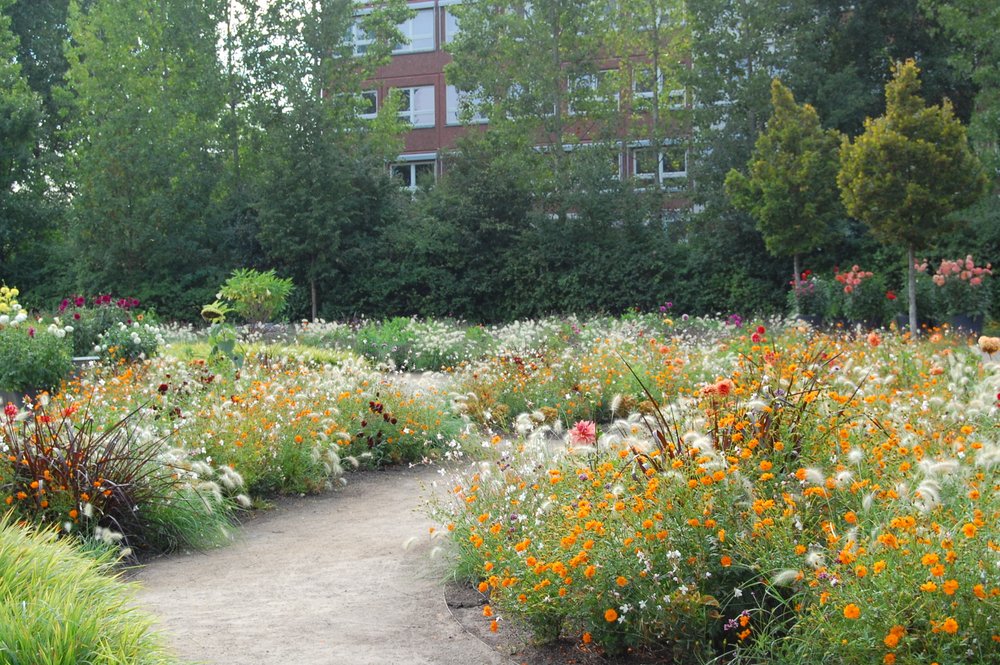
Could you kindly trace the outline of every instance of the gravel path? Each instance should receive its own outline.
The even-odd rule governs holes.
[[[291,500],[245,524],[236,543],[210,552],[170,556],[147,564],[136,576],[143,588],[140,603],[161,618],[161,628],[181,657],[200,663],[235,665],[390,665],[490,665],[510,662],[468,633],[453,619],[443,598],[444,572],[439,561],[430,557],[429,519],[420,512],[421,502],[439,476],[431,467],[350,474],[346,488],[326,495]],[[404,543],[415,536],[416,544],[404,549]]]

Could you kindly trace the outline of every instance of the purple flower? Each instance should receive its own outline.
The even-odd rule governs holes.
[[[34,327],[29,327],[28,331],[29,337],[34,337],[36,332]]]

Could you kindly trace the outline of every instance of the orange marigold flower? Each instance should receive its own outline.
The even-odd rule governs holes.
[[[490,605],[485,605],[483,608],[482,612],[484,617],[492,617],[493,615],[492,609]]]
[[[946,633],[950,634],[954,634],[958,632],[959,626],[956,620],[952,617],[948,617],[941,625],[941,629]]]
[[[894,665],[896,662],[896,657],[894,653],[888,653],[884,656],[883,661],[884,665]]]
[[[721,558],[720,562],[723,567],[727,567],[731,566],[732,562],[732,558],[727,555],[723,555]]]
[[[972,538],[976,535],[977,527],[972,523],[965,523],[961,529],[963,534],[968,538]]]
[[[628,583],[628,579],[623,576],[618,576],[616,579],[616,583],[619,587],[623,587],[627,585]]]
[[[584,644],[588,644],[592,642],[592,636],[590,632],[584,632],[582,636],[582,640]]]
[[[604,618],[606,622],[613,623],[618,619],[619,615],[615,609],[611,608],[606,610],[604,614]]]
[[[843,613],[844,617],[848,619],[854,620],[859,618],[861,614],[860,608],[855,604],[852,603],[844,607]]]
[[[943,593],[947,595],[954,595],[957,590],[959,585],[956,579],[951,579],[944,582],[941,588]]]

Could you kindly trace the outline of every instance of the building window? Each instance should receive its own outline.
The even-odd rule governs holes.
[[[420,86],[422,87],[402,88],[398,89],[400,97],[399,104],[399,117],[409,122],[414,128],[427,127],[433,127],[435,123],[435,86]]]
[[[652,99],[654,91],[654,87],[659,88],[663,85],[659,73],[649,66],[638,67],[634,70],[633,87],[633,97],[637,99]]]
[[[359,106],[359,117],[367,119],[373,119],[377,116],[378,104],[378,95],[377,90],[369,90],[361,92],[361,102]]]
[[[459,91],[454,85],[447,85],[446,90],[446,125],[459,125],[465,120],[470,123],[484,123],[488,120],[476,110],[476,100],[472,94],[464,91]]]
[[[434,29],[434,9],[421,9],[416,11],[415,16],[400,24],[399,28],[404,37],[408,39],[408,43],[399,45],[392,53],[401,54],[435,50]]]
[[[679,110],[687,107],[687,93],[686,89],[676,89],[670,91],[668,94],[669,108],[673,110]]]
[[[362,17],[356,17],[352,26],[351,37],[354,47],[354,55],[362,55],[366,53],[369,46],[373,43],[373,39],[362,26]]]
[[[444,43],[451,43],[459,32],[459,26],[457,18],[454,15],[447,7],[443,7],[442,10],[443,14],[444,32]]]
[[[397,178],[403,187],[411,191],[415,191],[419,189],[426,189],[435,183],[435,161],[410,161],[393,164],[391,168],[393,177]]]
[[[614,85],[613,78],[614,70],[602,70],[594,74],[584,74],[568,82],[568,89],[569,97],[568,110],[569,114],[585,113],[589,110],[598,110],[594,107],[606,104],[613,100],[617,103],[619,96],[617,92],[613,90]]]
[[[687,175],[686,160],[686,151],[683,145],[673,144],[664,146],[662,151],[658,153],[649,147],[642,147],[634,148],[632,152],[633,162],[633,173],[637,179],[654,180],[659,169],[660,180],[675,178],[682,178]]]

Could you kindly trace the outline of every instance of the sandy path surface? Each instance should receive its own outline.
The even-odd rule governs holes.
[[[432,482],[440,478],[433,467],[350,474],[348,486],[337,492],[287,501],[246,524],[233,545],[205,553],[176,555],[151,562],[135,576],[145,590],[139,595],[142,604],[161,618],[160,626],[180,656],[198,663],[236,665],[348,665],[429,664],[452,665],[506,664],[510,662],[469,634],[452,617],[443,598],[443,571],[439,562],[430,558],[429,519],[419,510]],[[416,536],[416,544],[404,550],[403,543]]]

